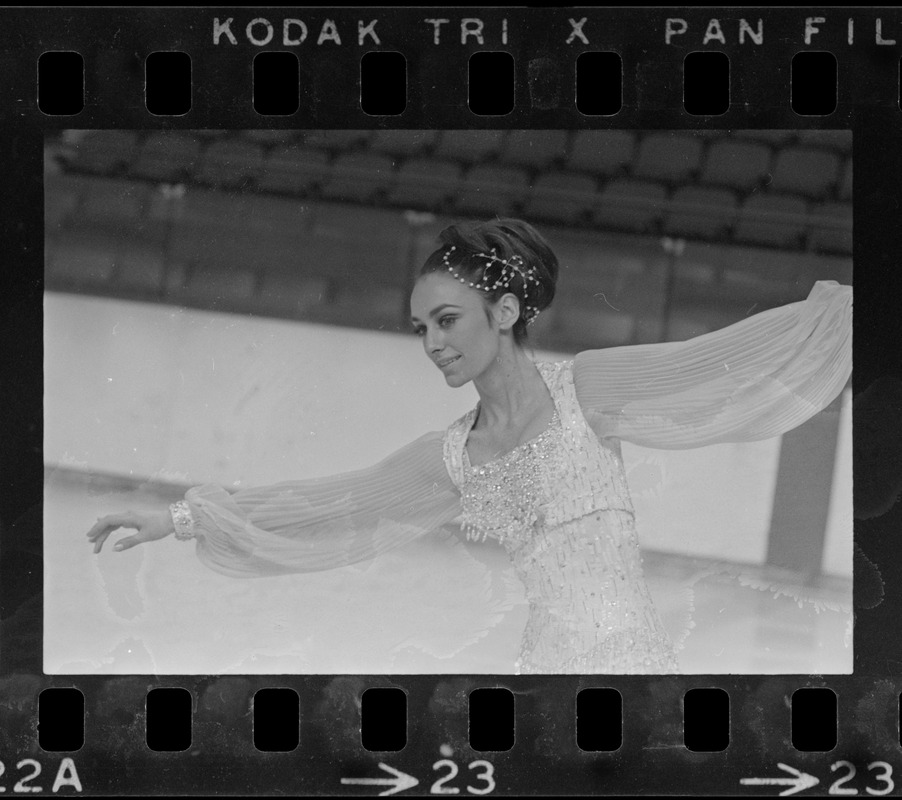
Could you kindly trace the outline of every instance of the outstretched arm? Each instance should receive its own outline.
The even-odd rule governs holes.
[[[851,373],[852,288],[830,281],[817,283],[806,300],[759,313],[728,327],[685,341],[585,351],[574,359],[574,379],[577,396],[588,421],[599,436],[615,437],[645,446],[666,449],[689,448],[718,443],[757,440],[779,435],[803,423],[830,403],[843,389]]]
[[[326,478],[287,482],[230,493],[218,485],[208,484],[190,489],[185,497],[193,521],[198,557],[213,570],[239,577],[325,570],[370,559],[378,554],[407,543],[454,519],[459,512],[459,495],[444,468],[441,433],[429,433],[370,468]]]

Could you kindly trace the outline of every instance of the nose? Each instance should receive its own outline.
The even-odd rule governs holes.
[[[424,338],[424,348],[428,354],[433,355],[441,351],[443,344],[440,332],[437,328],[427,327]]]

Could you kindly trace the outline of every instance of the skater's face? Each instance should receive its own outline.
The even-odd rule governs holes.
[[[416,332],[422,339],[425,353],[443,373],[449,386],[458,387],[480,376],[497,358],[503,334],[510,332],[513,322],[509,322],[511,300],[516,304],[516,298],[509,294],[494,304],[487,304],[481,291],[470,287],[448,275],[437,272],[424,275],[417,280],[411,296],[411,321]]]

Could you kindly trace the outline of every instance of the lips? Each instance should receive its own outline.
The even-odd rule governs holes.
[[[447,358],[436,362],[437,366],[441,369],[445,368],[451,364],[459,360],[460,356],[454,356],[456,357]]]

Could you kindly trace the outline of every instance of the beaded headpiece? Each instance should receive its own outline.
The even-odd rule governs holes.
[[[478,290],[489,292],[502,288],[508,288],[514,277],[519,275],[523,281],[523,296],[524,304],[523,317],[527,325],[531,324],[541,311],[538,307],[528,303],[530,285],[539,286],[536,267],[524,268],[524,260],[517,254],[506,260],[499,257],[495,248],[491,249],[489,253],[476,253],[471,257],[486,259],[481,279],[474,281],[458,273],[450,262],[450,256],[457,248],[453,245],[444,252],[442,261],[451,276],[460,282]],[[490,278],[488,273],[497,264],[501,264],[501,271],[495,279]]]

